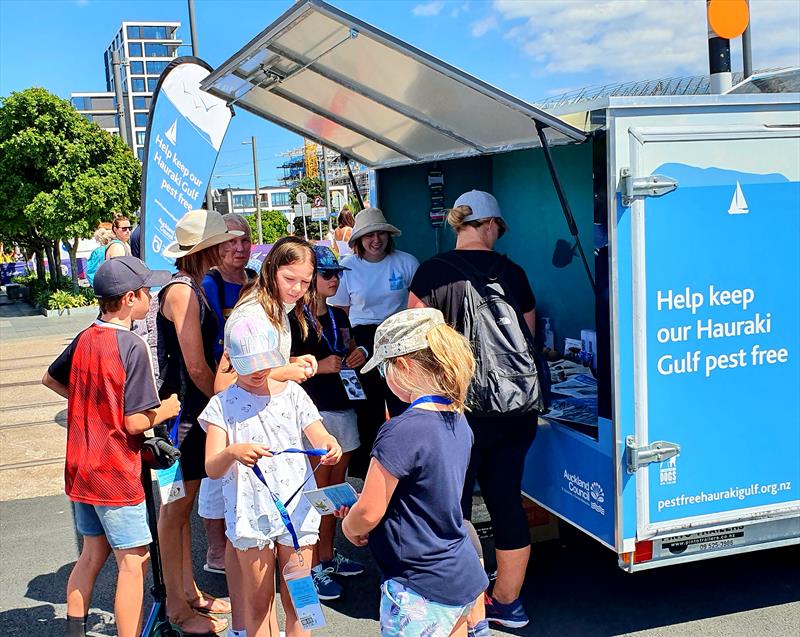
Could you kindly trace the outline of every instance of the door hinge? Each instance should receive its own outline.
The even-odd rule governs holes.
[[[637,445],[634,436],[627,436],[626,441],[627,463],[627,470],[629,474],[633,474],[640,468],[655,462],[659,463],[678,455],[680,452],[680,445],[666,441],[656,441],[647,446],[641,447]]]
[[[634,178],[631,173],[629,168],[622,168],[620,172],[620,187],[623,205],[629,207],[633,202],[636,197],[659,197],[675,190],[678,186],[677,180],[658,174],[645,177]]]

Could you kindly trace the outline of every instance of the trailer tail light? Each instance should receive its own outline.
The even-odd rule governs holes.
[[[633,556],[633,562],[636,563],[646,562],[652,560],[653,556],[653,543],[651,540],[636,542],[635,549]]]

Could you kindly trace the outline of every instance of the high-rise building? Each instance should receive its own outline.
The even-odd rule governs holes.
[[[178,49],[182,42],[177,36],[181,22],[126,22],[122,25],[104,53],[104,66],[107,92],[76,92],[71,94],[71,103],[83,116],[113,134],[119,135],[119,123],[117,119],[112,54],[116,50],[122,63],[120,70],[127,129],[130,139],[125,141],[133,148],[141,162],[143,158],[146,126],[151,100],[160,74],[173,58],[178,57]]]

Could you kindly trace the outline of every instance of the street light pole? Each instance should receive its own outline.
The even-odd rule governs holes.
[[[241,143],[245,145],[249,144],[252,145],[254,182],[255,188],[255,200],[257,227],[258,241],[259,245],[263,244],[262,217],[261,212],[259,186],[256,139],[253,135],[250,141],[244,141]]]
[[[198,58],[198,49],[196,31],[195,23],[194,0],[188,0],[188,8],[190,27],[190,31],[192,51],[192,55]]]
[[[126,117],[126,110],[124,107],[120,68],[121,64],[118,50],[112,51],[112,64],[115,98],[119,135],[126,145],[133,149],[132,139],[129,137]]]
[[[196,30],[194,4],[194,0],[188,0],[188,8],[192,54],[195,57],[199,57],[199,49]],[[214,210],[212,190],[210,180],[206,192],[206,209],[210,211]]]

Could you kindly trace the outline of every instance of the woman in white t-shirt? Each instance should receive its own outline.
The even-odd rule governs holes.
[[[401,235],[400,230],[387,222],[381,210],[368,207],[357,214],[349,243],[354,253],[343,258],[340,265],[350,269],[343,271],[337,293],[327,300],[329,304],[343,308],[349,315],[352,336],[358,346],[364,346],[372,355],[375,330],[387,317],[407,308],[408,288],[420,263],[413,255],[393,249],[393,237]],[[359,402],[356,408],[361,446],[354,454],[349,469],[350,475],[364,477],[369,463],[369,455],[379,426],[385,421],[387,405],[391,415],[398,415],[406,408],[388,388],[376,371],[361,376],[361,381],[368,399]]]

